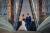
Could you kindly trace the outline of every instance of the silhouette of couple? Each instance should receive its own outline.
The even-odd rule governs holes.
[[[18,30],[21,31],[30,31],[31,23],[31,15],[30,17],[29,13],[27,13],[27,17],[25,18],[23,13],[23,15],[19,17],[19,22],[20,20],[21,24]]]

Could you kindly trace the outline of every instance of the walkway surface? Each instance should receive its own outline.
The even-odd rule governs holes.
[[[0,29],[4,29],[9,31],[13,31],[13,27],[12,26],[8,21],[6,17],[7,16],[0,16]]]

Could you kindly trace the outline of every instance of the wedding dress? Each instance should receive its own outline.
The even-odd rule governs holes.
[[[22,23],[18,30],[21,31],[27,31],[25,24],[25,21],[22,21]]]

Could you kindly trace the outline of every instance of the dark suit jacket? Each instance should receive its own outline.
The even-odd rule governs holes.
[[[30,25],[31,21],[31,16],[27,17],[26,18],[26,23],[29,23]]]

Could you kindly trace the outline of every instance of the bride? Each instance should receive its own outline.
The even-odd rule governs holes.
[[[18,31],[27,31],[25,24],[25,19],[23,18],[21,22],[21,26],[19,27]],[[24,18],[24,15],[23,16]]]

